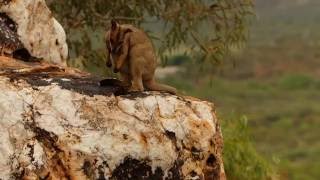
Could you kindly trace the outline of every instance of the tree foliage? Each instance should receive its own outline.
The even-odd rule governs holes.
[[[113,18],[118,20],[122,23],[131,23],[144,28],[153,39],[162,60],[166,59],[166,55],[171,51],[179,47],[188,53],[200,55],[200,60],[212,60],[219,61],[224,54],[229,50],[230,46],[241,43],[246,39],[247,29],[248,17],[253,14],[253,0],[119,0],[115,1],[97,0],[84,1],[74,0],[47,0],[47,2],[59,20],[63,25],[67,32],[71,55],[71,58],[83,57],[91,62],[103,59],[103,51],[104,47],[103,40],[104,31],[108,28],[109,21]]]

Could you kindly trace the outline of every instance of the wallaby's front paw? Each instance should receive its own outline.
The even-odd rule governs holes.
[[[114,73],[118,73],[119,71],[119,69],[115,68],[113,70]]]
[[[135,87],[130,87],[128,91],[129,92],[140,92],[145,91],[143,89]]]
[[[109,60],[107,63],[106,61],[106,66],[110,68],[112,67],[112,64]]]
[[[117,63],[114,68],[114,72],[116,73],[119,72],[122,66],[121,66]]]

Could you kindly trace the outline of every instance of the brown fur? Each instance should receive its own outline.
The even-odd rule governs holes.
[[[155,52],[151,41],[145,32],[131,25],[125,24],[121,25],[114,21],[111,21],[111,28],[106,34],[106,44],[108,51],[108,55],[107,66],[111,67],[113,62],[113,69],[115,73],[120,72],[120,74],[124,83],[130,86],[130,91],[144,91],[144,89],[158,91],[164,91],[176,94],[176,89],[167,85],[157,83],[154,76],[157,64]]]

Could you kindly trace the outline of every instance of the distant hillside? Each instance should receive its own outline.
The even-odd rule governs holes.
[[[256,0],[256,4],[258,8],[262,9],[267,8],[284,8],[288,7],[301,6],[310,5],[315,3],[319,4],[318,1],[319,0]]]
[[[262,16],[273,17],[283,16],[284,17],[292,17],[307,20],[309,20],[305,18],[315,16],[319,17],[320,16],[319,12],[320,2],[319,0],[256,0],[256,5],[258,13]]]
[[[288,43],[295,43],[303,41],[308,44],[319,44],[318,40],[320,37],[320,24],[316,22],[320,19],[319,7],[320,8],[320,0],[256,0],[256,8],[257,20],[252,26],[251,36],[250,41],[251,44],[261,45],[263,44],[274,45],[279,43],[279,41],[291,41]]]

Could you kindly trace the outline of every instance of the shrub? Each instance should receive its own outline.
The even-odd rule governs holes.
[[[239,179],[254,180],[273,179],[275,176],[274,171],[271,167],[271,164],[266,160],[257,152],[250,139],[250,135],[249,130],[247,124],[247,118],[244,116],[239,119],[230,119],[223,121],[222,125],[222,129],[224,138],[224,149],[223,153],[224,163],[226,173],[229,180],[237,180]]]

